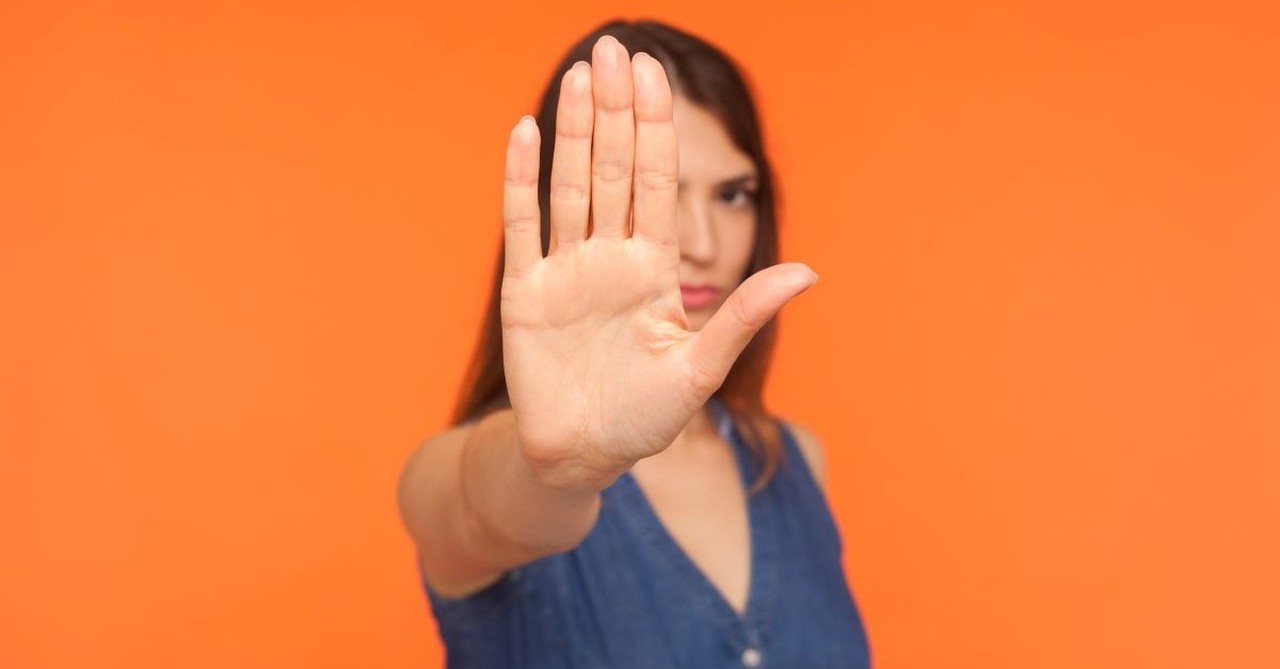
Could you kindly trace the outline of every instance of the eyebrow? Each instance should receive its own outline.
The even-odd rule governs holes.
[[[720,189],[735,187],[739,187],[751,182],[758,180],[758,175],[754,172],[745,174],[722,181],[715,185],[715,188]],[[677,187],[687,187],[686,182],[680,181]]]

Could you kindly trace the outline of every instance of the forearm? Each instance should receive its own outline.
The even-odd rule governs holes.
[[[590,472],[531,461],[521,450],[517,441],[514,412],[506,410],[489,415],[477,424],[464,445],[460,458],[460,493],[472,530],[473,549],[485,553],[499,566],[521,564],[545,555],[570,550],[583,540],[594,526],[600,508],[600,494],[625,468],[607,472]]]

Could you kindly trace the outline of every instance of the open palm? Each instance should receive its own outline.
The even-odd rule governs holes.
[[[643,52],[631,59],[623,46],[607,35],[595,44],[591,65],[581,61],[565,74],[561,87],[551,179],[549,254],[542,257],[537,189],[540,137],[534,121],[526,116],[512,132],[508,146],[504,195],[505,260],[501,307],[505,373],[520,445],[533,461],[565,469],[615,473],[666,448],[719,386],[753,335],[787,302],[814,283],[816,275],[801,263],[780,264],[755,274],[740,285],[700,331],[690,331],[679,288],[680,255],[677,239],[678,152],[672,114],[672,93],[663,67]]]

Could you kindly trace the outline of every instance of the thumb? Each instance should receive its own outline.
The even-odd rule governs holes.
[[[737,358],[750,342],[753,336],[789,301],[814,284],[819,276],[803,263],[783,263],[762,270],[747,278],[727,299],[702,328],[692,343],[690,361],[695,377],[695,387],[710,396],[723,382]]]

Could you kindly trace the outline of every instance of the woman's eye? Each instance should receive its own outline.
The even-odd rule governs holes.
[[[721,200],[734,208],[745,207],[754,203],[755,191],[742,188],[734,188],[723,191],[720,196]]]

